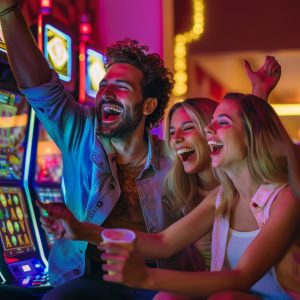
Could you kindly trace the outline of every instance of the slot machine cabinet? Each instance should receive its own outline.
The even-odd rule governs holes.
[[[13,227],[14,221],[8,219],[19,215],[12,212],[12,217],[8,215],[6,208],[0,206],[5,213],[2,214],[3,219],[0,224],[3,234],[0,245],[0,272],[3,276],[6,287],[39,287],[40,291],[44,287],[48,287],[47,262],[47,255],[53,243],[53,237],[43,230],[38,218],[44,213],[35,204],[35,200],[38,199],[43,202],[63,202],[61,183],[62,169],[61,154],[37,119],[33,110],[30,110],[24,98],[18,96],[18,89],[14,88],[14,93],[10,92],[11,88],[16,86],[14,79],[1,73],[5,69],[1,67],[0,73],[0,84],[3,82],[3,89],[0,85],[0,187],[6,200],[2,203],[15,203],[9,199],[18,197],[23,204],[11,210],[21,212],[27,222],[18,227],[26,231],[26,243],[27,247],[22,250],[17,245],[15,250],[13,246],[16,241],[14,235],[3,235],[5,230],[9,232],[7,227],[15,234],[17,230]],[[66,89],[74,95],[76,91],[75,62],[73,36],[71,31],[58,22],[53,17],[44,15],[39,18],[40,22],[37,27],[32,29],[36,34],[38,44],[52,68],[55,69]],[[5,44],[0,42],[0,62],[11,72],[7,63]],[[15,109],[9,102],[14,96],[22,102],[18,107],[25,109],[21,116],[15,113]],[[23,145],[16,151],[11,144],[21,138],[23,142],[15,143]],[[16,119],[11,127],[7,126],[11,119]],[[9,144],[9,147],[4,147],[1,143]],[[18,115],[10,119],[6,116],[12,117],[14,113]],[[14,126],[17,121],[18,125]]]
[[[33,198],[45,203],[50,202],[64,202],[62,187],[62,158],[61,153],[44,128],[41,123],[38,123],[36,136],[38,137],[37,142],[33,143],[36,145],[36,151],[32,151],[31,163],[32,173],[30,182],[32,183],[31,189],[33,193]],[[54,242],[54,237],[39,226],[39,230],[43,243],[45,253],[48,254]],[[40,216],[45,214],[46,212],[39,208],[38,209],[38,215]]]
[[[31,203],[27,201],[28,187],[24,183],[24,179],[28,170],[28,166],[25,162],[30,149],[30,138],[27,137],[30,130],[30,110],[25,98],[17,91],[17,88],[8,88],[9,84],[4,86],[0,84],[0,251],[0,269],[8,285],[19,287],[35,287],[48,285],[48,278],[46,272],[47,262],[43,254],[35,216]]]

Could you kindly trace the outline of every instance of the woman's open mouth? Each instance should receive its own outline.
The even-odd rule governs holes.
[[[187,161],[191,155],[195,153],[195,150],[193,148],[185,147],[183,148],[179,148],[181,149],[175,150],[177,151],[177,155],[180,157],[183,162]]]
[[[210,140],[208,141],[208,145],[209,145],[211,150],[211,154],[214,155],[218,154],[222,149],[223,148],[223,144],[220,142],[212,140]]]

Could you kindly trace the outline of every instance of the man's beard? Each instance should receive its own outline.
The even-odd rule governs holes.
[[[101,122],[101,117],[100,120],[100,133],[104,136],[112,138],[119,138],[127,136],[131,133],[137,128],[141,121],[143,116],[142,110],[143,108],[143,103],[144,101],[140,102],[142,103],[136,104],[131,110],[127,110],[129,109],[123,111],[123,117],[120,123],[116,126],[113,125],[112,128],[108,127],[103,127],[102,123]]]

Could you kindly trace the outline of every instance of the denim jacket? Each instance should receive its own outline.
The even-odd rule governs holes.
[[[120,196],[121,190],[118,180],[115,153],[108,138],[101,136],[98,129],[97,113],[94,107],[85,107],[75,102],[72,96],[65,89],[54,71],[52,81],[37,87],[21,90],[27,98],[29,103],[33,108],[37,116],[61,151],[64,169],[63,174],[66,191],[65,200],[67,206],[78,220],[101,225],[112,211]],[[145,222],[148,232],[158,232],[165,228],[165,224],[161,200],[164,178],[170,167],[170,161],[162,155],[160,146],[155,143],[150,135],[148,135],[148,151],[146,165],[140,177],[136,179],[136,183]],[[85,270],[85,253],[88,243],[84,241],[72,241],[61,238],[53,245],[49,257],[49,275],[51,284],[58,285],[75,278],[83,275]]]

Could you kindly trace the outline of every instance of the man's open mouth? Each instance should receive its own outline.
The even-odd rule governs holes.
[[[101,112],[102,110],[102,122],[111,122],[118,118],[121,114],[123,111],[123,110],[120,106],[113,104],[103,104],[102,107]]]

